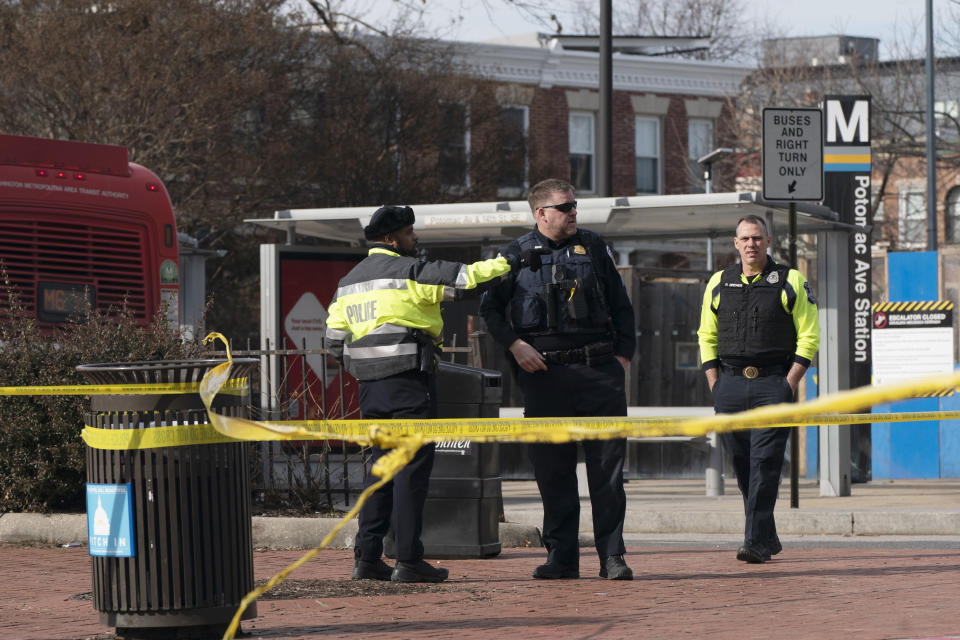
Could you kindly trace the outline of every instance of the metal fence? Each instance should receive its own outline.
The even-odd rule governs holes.
[[[324,440],[259,442],[250,444],[251,484],[254,513],[289,514],[323,513],[348,510],[364,486],[370,469],[370,449],[344,440]],[[351,376],[345,376],[340,364],[323,349],[298,348],[273,348],[268,344],[262,349],[230,350],[235,357],[257,357],[260,361],[259,374],[251,376],[251,397],[250,416],[256,420],[293,420],[360,419],[357,382]],[[452,346],[443,348],[445,357],[461,356],[472,365],[479,360],[476,336],[471,336],[467,346]],[[226,358],[226,352],[213,352],[208,355]]]

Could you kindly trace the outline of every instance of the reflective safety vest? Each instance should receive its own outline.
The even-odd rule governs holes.
[[[485,283],[493,284],[499,277],[510,272],[511,267],[503,256],[467,265],[448,261],[422,261],[412,257],[402,256],[388,247],[379,245],[370,249],[368,255],[341,280],[330,307],[325,335],[328,350],[343,362],[348,371],[359,380],[376,380],[419,367],[421,349],[431,349],[442,335],[443,323],[439,306],[441,302],[455,300],[468,290],[478,290]]]
[[[795,305],[797,293],[788,281],[789,267],[768,261],[767,266],[756,280],[746,285],[741,279],[742,265],[737,263],[723,270],[717,292],[712,298],[716,300],[718,357],[723,361],[731,358],[737,361],[749,360],[751,364],[762,366],[786,362],[793,358],[797,345],[797,334],[792,315]],[[780,300],[783,292],[787,295],[787,311]]]
[[[612,336],[610,312],[593,264],[590,245],[602,244],[599,238],[591,232],[582,229],[578,232],[580,243],[575,240],[541,257],[542,267],[536,272],[526,269],[515,274],[515,286],[510,309],[510,319],[515,331],[524,339],[561,334],[592,334]],[[535,233],[531,232],[517,239],[521,250],[531,249],[543,244]]]

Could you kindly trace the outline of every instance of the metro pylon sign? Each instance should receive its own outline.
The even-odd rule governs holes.
[[[848,338],[849,350],[849,388],[870,385],[872,370],[872,293],[871,172],[872,168],[870,118],[871,96],[827,96],[823,97],[822,107],[824,115],[824,204],[838,214],[841,222],[850,225],[847,277],[849,312]],[[852,435],[851,452],[858,463],[852,470],[860,476],[852,478],[853,482],[870,480],[869,472],[864,467],[869,463],[870,425],[851,425]]]
[[[823,204],[839,214],[841,222],[854,226],[855,230],[850,233],[849,285],[851,308],[850,345],[852,349],[851,360],[851,388],[871,383],[871,309],[872,299],[871,246],[871,171],[870,96],[826,96],[823,102],[824,120],[824,170],[825,196]]]

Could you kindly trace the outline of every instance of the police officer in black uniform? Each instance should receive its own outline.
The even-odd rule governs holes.
[[[548,179],[532,187],[528,199],[537,227],[503,248],[503,254],[518,254],[539,247],[549,249],[538,272],[526,270],[513,273],[485,293],[479,310],[494,338],[510,351],[517,364],[516,377],[524,395],[525,417],[594,416],[626,416],[625,373],[635,349],[635,321],[632,307],[608,247],[596,234],[577,227],[577,212],[573,186],[562,180]],[[580,504],[576,473],[577,443],[531,444],[528,449],[544,508],[543,539],[548,552],[547,562],[535,569],[533,576],[540,579],[579,578],[578,536]],[[600,577],[630,581],[634,575],[623,559],[625,549],[622,535],[626,504],[622,474],[626,448],[625,439],[583,441],[596,547],[600,561]]]

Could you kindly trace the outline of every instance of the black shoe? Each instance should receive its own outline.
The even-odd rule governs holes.
[[[447,579],[448,575],[448,570],[444,568],[435,567],[422,560],[416,563],[411,563],[397,562],[396,567],[390,576],[390,580],[394,582],[415,583],[438,583]]]
[[[779,540],[775,540],[765,545],[769,556],[775,555],[779,554],[782,550],[782,546]]]
[[[599,573],[600,577],[612,580],[633,580],[633,572],[627,565],[624,560],[622,555],[614,555],[607,557],[601,566]]]
[[[532,574],[535,579],[574,579],[579,578],[579,570],[577,565],[564,565],[549,560],[548,562],[537,567]]]
[[[770,558],[770,554],[764,549],[760,549],[750,545],[745,544],[738,549],[736,556],[738,560],[753,564],[758,564],[766,562]]]
[[[368,579],[373,580],[390,581],[393,570],[390,566],[385,563],[380,559],[373,561],[366,561],[357,559],[351,575],[351,580],[363,580]]]

